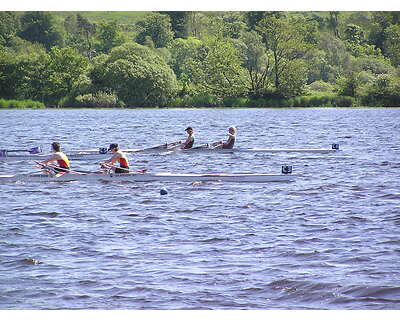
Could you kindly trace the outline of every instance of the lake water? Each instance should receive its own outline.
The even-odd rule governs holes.
[[[225,109],[57,110],[0,110],[0,149],[41,146],[48,151],[51,141],[60,141],[65,150],[99,148],[116,141],[124,148],[145,147],[186,138],[184,130],[189,125],[195,127],[196,145],[226,138],[229,125],[236,125],[238,129],[237,147],[330,148],[332,143],[339,143],[341,152],[329,154],[258,154],[254,153],[212,154],[208,153],[136,154],[130,158],[132,167],[165,172],[250,172],[279,173],[282,165],[290,164],[299,177],[295,182],[254,184],[213,182],[197,184],[179,182],[123,183],[0,183],[0,309],[400,309],[400,109],[331,109]],[[14,163],[0,162],[0,174],[37,171],[29,160]],[[71,162],[75,169],[96,169],[95,161]],[[159,195],[162,187],[168,190],[168,195]]]

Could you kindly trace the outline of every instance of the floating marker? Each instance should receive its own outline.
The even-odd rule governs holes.
[[[168,194],[168,191],[164,188],[163,187],[160,191],[160,195],[164,195]]]

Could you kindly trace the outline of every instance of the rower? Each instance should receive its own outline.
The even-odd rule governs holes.
[[[221,141],[211,144],[215,146],[214,149],[232,149],[235,143],[236,139],[237,130],[236,127],[232,126],[228,129],[229,134],[228,138],[226,142]]]
[[[115,167],[114,170],[115,173],[128,173],[129,171],[129,162],[127,157],[123,151],[119,148],[118,144],[114,143],[112,143],[107,150],[112,152],[113,156],[108,160],[100,163],[101,167],[107,167],[107,165],[115,165],[113,164],[117,162],[119,163],[119,167]]]
[[[183,142],[181,142],[182,144],[181,148],[184,149],[189,149],[193,147],[194,141],[194,131],[192,127],[188,127],[184,130],[186,131],[188,135],[187,139]]]
[[[70,165],[68,157],[62,152],[61,151],[61,147],[59,142],[53,142],[51,145],[51,150],[53,153],[53,155],[47,159],[39,163],[43,164],[56,163],[58,167],[54,167],[53,170],[60,172],[69,172],[70,168]]]

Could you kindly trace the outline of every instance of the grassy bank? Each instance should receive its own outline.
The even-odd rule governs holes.
[[[344,96],[340,96],[333,94],[309,95],[296,97],[288,99],[268,98],[251,99],[246,97],[231,97],[220,99],[214,96],[202,94],[194,96],[182,98],[176,98],[172,103],[165,106],[143,106],[140,108],[181,108],[179,107],[193,108],[268,108],[325,107],[363,107],[352,97]],[[117,100],[103,99],[94,101],[85,99],[74,104],[67,103],[64,105],[50,105],[46,106],[40,102],[29,100],[12,100],[0,99],[0,109],[30,108],[34,109],[43,108],[91,108],[95,109],[100,108],[131,108],[122,102]],[[369,108],[369,105],[364,106]]]
[[[307,95],[287,99],[281,98],[265,98],[253,99],[245,97],[228,97],[221,100],[214,96],[203,94],[194,96],[181,98],[177,98],[173,104],[175,106],[185,106],[208,107],[256,107],[260,108],[265,107],[338,107],[349,107],[358,106],[354,98],[345,96],[340,96],[333,94]]]

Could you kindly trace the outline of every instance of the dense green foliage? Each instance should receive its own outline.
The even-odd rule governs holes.
[[[400,12],[394,12],[213,12],[114,12],[0,12],[0,107],[38,107],[53,105],[71,107],[140,107],[166,106],[242,107],[387,106],[400,106]]]

